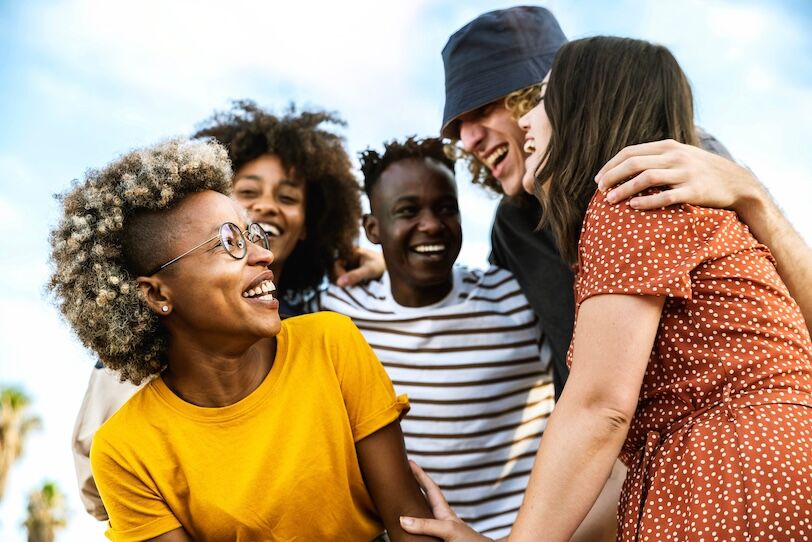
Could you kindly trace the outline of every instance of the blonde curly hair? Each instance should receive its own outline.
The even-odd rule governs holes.
[[[175,139],[128,153],[99,170],[88,170],[83,182],[74,182],[70,190],[58,196],[63,206],[63,216],[50,235],[52,274],[48,286],[60,311],[84,345],[94,351],[105,366],[119,372],[122,379],[138,384],[147,377],[159,373],[165,366],[166,336],[157,316],[149,309],[134,279],[151,266],[143,260],[146,251],[134,245],[164,243],[169,237],[168,232],[140,230],[138,222],[144,224],[140,217],[171,209],[190,194],[206,190],[212,190],[228,195],[231,187],[231,166],[226,150],[216,142]]]
[[[539,103],[541,88],[541,82],[512,92],[505,96],[502,100],[502,105],[510,112],[512,117],[517,121]],[[488,169],[472,154],[457,146],[451,146],[452,151],[452,157],[465,162],[472,176],[472,182],[483,186],[501,195],[503,191],[498,180],[494,178]]]

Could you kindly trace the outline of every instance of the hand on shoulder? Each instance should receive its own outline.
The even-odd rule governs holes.
[[[750,171],[730,160],[700,148],[670,140],[665,140],[626,147],[605,164],[595,177],[599,190],[605,193],[608,202],[613,204],[629,199],[629,205],[635,209],[648,210],[684,203],[708,207],[729,209],[741,213],[747,206],[759,203],[768,198],[766,190]],[[648,188],[660,186],[668,189],[655,194],[640,196],[635,196]]]

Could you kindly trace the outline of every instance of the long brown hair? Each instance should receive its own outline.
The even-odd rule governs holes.
[[[540,227],[550,225],[565,261],[577,261],[577,246],[586,209],[597,188],[594,177],[603,165],[625,146],[666,139],[697,145],[697,138],[693,121],[692,93],[686,77],[668,48],[639,40],[600,36],[573,41],[563,45],[555,58],[544,98],[544,105],[551,127],[551,137],[540,168],[536,173],[535,193],[543,209]],[[550,186],[546,193],[541,186],[549,179]]]

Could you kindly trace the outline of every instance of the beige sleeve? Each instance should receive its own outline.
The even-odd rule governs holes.
[[[104,369],[93,368],[85,395],[76,420],[72,438],[72,448],[81,499],[88,513],[98,520],[108,520],[108,515],[103,505],[92,476],[89,455],[93,437],[97,429],[141,388],[128,382],[120,382],[117,373]]]

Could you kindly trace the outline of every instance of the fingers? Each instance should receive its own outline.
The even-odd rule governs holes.
[[[611,189],[644,172],[656,169],[667,169],[672,166],[672,162],[668,154],[664,154],[653,155],[637,156],[631,157],[621,162],[616,166],[606,171],[600,178],[598,185],[599,190],[604,191]]]
[[[333,275],[340,278],[342,276],[347,273],[347,269],[343,260],[335,260],[333,266]]]
[[[664,186],[671,188],[679,186],[684,179],[679,171],[668,169],[647,169],[626,182],[612,189],[605,195],[608,202],[614,204],[639,194],[650,188]]]
[[[596,176],[596,181],[600,180],[603,175],[608,171],[614,168],[627,159],[637,156],[646,156],[662,154],[669,150],[678,148],[681,144],[669,139],[660,141],[640,144],[626,147],[620,151],[602,167]]]
[[[445,541],[453,541],[460,540],[459,536],[454,535],[460,525],[450,520],[445,520],[417,518],[402,516],[399,521],[402,529],[412,534],[433,536],[441,539]]]
[[[423,470],[416,462],[410,460],[409,464],[415,478],[425,493],[435,518],[442,519],[456,519],[457,516],[448,504],[442,492],[439,487]]]
[[[364,267],[360,267],[350,271],[348,271],[336,278],[336,284],[341,287],[350,287],[377,277],[369,277]]]
[[[433,536],[441,539],[447,542],[493,542],[492,539],[486,537],[478,533],[465,524],[457,520],[447,520],[416,518],[405,516],[401,516],[400,521],[402,529],[412,534]]]
[[[662,208],[677,204],[686,203],[690,203],[691,197],[690,192],[684,189],[666,190],[656,194],[644,196],[633,197],[628,203],[632,208],[640,210],[649,210]]]
[[[355,247],[355,254],[359,260],[359,266],[351,271],[345,271],[342,273],[337,273],[336,284],[341,287],[347,287],[354,286],[360,283],[380,278],[386,269],[382,254],[378,252],[358,247]]]

